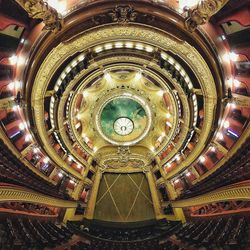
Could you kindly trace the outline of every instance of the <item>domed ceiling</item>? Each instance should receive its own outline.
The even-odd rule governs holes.
[[[56,174],[69,175],[75,184],[83,180],[90,169],[94,171],[126,173],[154,171],[156,165],[164,179],[174,185],[184,174],[200,178],[194,166],[205,161],[207,153],[221,152],[216,156],[221,158],[230,149],[221,142],[224,134],[229,133],[225,124],[226,117],[234,107],[227,98],[227,84],[224,77],[223,67],[215,49],[217,45],[202,28],[196,29],[184,20],[188,13],[182,11],[176,1],[170,1],[169,5],[160,1],[121,1],[115,4],[111,1],[84,1],[71,8],[52,24],[45,21],[46,26],[40,24],[33,27],[40,36],[32,41],[32,49],[29,53],[22,76],[23,86],[22,94],[24,105],[24,115],[27,123],[24,128],[30,136],[28,140],[35,155],[43,154],[49,163],[57,169]],[[32,12],[22,1],[17,1],[23,8]],[[41,31],[45,29],[53,29],[53,32]],[[23,48],[23,54],[27,53],[27,48]],[[37,18],[47,17],[42,15]],[[34,4],[34,8],[40,7]],[[98,169],[93,170],[94,165]]]
[[[72,160],[82,165],[86,165],[86,160],[90,158],[96,161],[101,168],[109,168],[111,163],[117,162],[122,147],[129,151],[128,160],[136,160],[141,168],[150,168],[151,163],[155,158],[162,157],[165,151],[169,151],[162,162],[163,166],[180,158],[185,153],[182,164],[187,166],[202,153],[206,142],[211,139],[211,130],[218,112],[217,101],[221,91],[220,78],[213,75],[215,70],[199,51],[198,42],[191,38],[191,34],[185,34],[179,31],[174,35],[165,30],[157,27],[162,21],[169,22],[170,16],[166,15],[164,20],[146,13],[136,11],[130,6],[122,5],[101,14],[97,13],[93,18],[95,25],[84,30],[76,24],[69,29],[65,26],[65,32],[60,32],[55,35],[47,36],[44,41],[37,45],[35,62],[32,62],[36,69],[30,72],[28,76],[32,85],[27,94],[32,102],[32,120],[44,149],[51,159],[64,169],[68,168],[61,156],[56,153],[54,147],[55,143],[60,145],[60,149]],[[195,135],[197,141],[190,151],[187,146]],[[60,42],[62,35],[68,37],[64,42]],[[200,112],[202,112],[202,123],[198,121]],[[78,14],[72,13],[67,18],[73,18]],[[144,23],[140,23],[141,18],[145,18]],[[176,25],[170,23],[168,29]],[[200,35],[199,40],[205,39]],[[150,25],[154,19],[154,26]]]

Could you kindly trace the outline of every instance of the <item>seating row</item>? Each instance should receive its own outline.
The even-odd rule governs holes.
[[[4,141],[0,140],[0,182],[6,183],[10,183],[33,189],[38,192],[55,197],[65,199],[70,199],[68,193],[62,193],[57,186],[53,185],[53,184],[46,181],[36,174],[29,169],[14,156],[7,147],[5,147],[3,142]]]
[[[227,162],[216,171],[206,178],[193,186],[187,189],[180,195],[179,199],[184,199],[189,198],[206,193],[221,187],[232,184],[242,181],[250,179],[250,153],[249,149],[250,145],[250,138],[248,140],[228,162]]]

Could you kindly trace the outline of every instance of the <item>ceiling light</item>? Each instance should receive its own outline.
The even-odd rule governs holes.
[[[168,112],[166,115],[166,119],[167,117],[169,119],[171,116],[170,112],[169,114]]]
[[[104,48],[107,50],[112,49],[113,45],[110,43],[106,44],[105,43]]]
[[[186,174],[187,177],[191,176],[191,174],[192,173],[188,172]]]
[[[23,65],[25,62],[25,58],[23,56],[19,56],[18,59],[18,65]]]
[[[187,0],[189,1],[185,0],[179,0],[179,8],[182,9],[185,7],[190,7],[188,8],[196,6],[199,2],[201,0]]]
[[[139,43],[137,43],[135,47],[135,48],[139,50],[143,50],[143,46],[144,48],[143,44]]]
[[[230,60],[234,62],[234,61],[238,61],[237,60],[239,56],[240,55],[235,54],[237,53],[231,52],[230,51],[229,56]]]
[[[239,87],[241,83],[241,82],[236,79],[235,78],[233,82],[235,87]]]
[[[115,48],[122,48],[123,47],[123,43],[121,42],[116,42],[115,44]]]
[[[164,92],[163,90],[159,90],[157,93],[158,96],[163,96]]]
[[[145,50],[150,53],[153,52],[154,48],[151,46],[147,46],[146,45]]]
[[[217,137],[219,140],[223,140],[223,138],[224,138],[222,133],[220,131],[217,135]]]
[[[172,127],[171,123],[168,121],[167,120],[166,124],[168,127]]]
[[[79,164],[77,164],[77,168],[80,169],[81,167],[81,165]]]
[[[53,8],[57,10],[57,12],[59,12],[61,14],[65,12],[67,8],[67,4],[65,0],[47,0],[48,4]]]
[[[104,75],[104,79],[109,82],[112,80],[110,73],[105,72]]]
[[[29,134],[28,133],[25,137],[25,141],[27,142],[31,140],[32,138],[33,137]]]
[[[103,50],[102,46],[99,46],[97,47],[93,50],[97,53],[101,52]]]
[[[142,77],[142,72],[140,71],[136,73],[135,76],[135,81],[137,81],[141,79]]]
[[[14,105],[12,108],[12,110],[16,112],[19,108],[19,105]]]
[[[84,98],[88,97],[89,93],[86,91],[83,92],[83,96]]]
[[[224,121],[223,126],[225,128],[229,128],[230,124],[229,125],[229,121]]]
[[[223,41],[226,40],[226,36],[224,35],[221,36],[221,37]]]
[[[15,83],[14,82],[10,82],[8,85],[8,89],[10,90],[14,90],[15,87]]]
[[[47,157],[46,156],[43,160],[43,161],[46,165],[49,161],[49,158]]]
[[[236,104],[234,103],[230,103],[230,107],[233,109],[237,108],[236,107]]]
[[[15,55],[14,55],[10,57],[9,60],[9,61],[11,65],[15,65],[17,63],[18,59],[19,58]]]
[[[200,160],[203,164],[205,161],[205,157],[204,156],[200,156]]]
[[[59,171],[58,175],[61,179],[63,176],[64,175],[60,172]]]
[[[212,152],[215,152],[216,150],[217,149],[213,146],[210,148]]]
[[[24,130],[26,128],[26,124],[25,123],[21,123],[20,122],[19,127],[20,130]]]
[[[133,48],[133,43],[131,42],[126,42],[125,45],[126,48]]]
[[[35,154],[39,152],[39,149],[38,148],[34,148],[33,150],[33,154],[34,152]]]

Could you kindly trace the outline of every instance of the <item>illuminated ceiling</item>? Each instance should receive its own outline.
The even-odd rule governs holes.
[[[233,53],[218,57],[215,42],[211,39],[208,27],[204,26],[191,33],[185,23],[186,12],[183,11],[184,1],[171,1],[167,3],[163,1],[125,1],[116,5],[110,1],[48,1],[49,5],[56,8],[62,15],[59,23],[44,28],[54,28],[53,32],[42,31],[45,24],[38,24],[35,28],[38,35],[20,54],[27,55],[28,48],[33,47],[24,65],[20,66],[23,71],[20,75],[23,85],[16,81],[11,88],[18,90],[23,86],[23,105],[12,107],[24,117],[18,128],[26,133],[25,139],[33,153],[56,168],[58,176],[69,175],[74,184],[84,179],[91,164],[95,162],[102,171],[125,172],[125,173],[147,171],[153,168],[153,162],[157,162],[165,178],[173,184],[183,175],[198,175],[194,168],[197,164],[204,163],[209,153],[220,152],[223,156],[230,149],[222,142],[228,133],[235,134],[234,144],[242,133],[229,130],[230,124],[227,118],[237,104],[226,100],[228,84],[232,84],[232,78],[224,79],[224,72],[230,62],[221,62],[237,56]],[[21,64],[21,56],[10,58],[13,64]],[[189,6],[194,6],[198,1],[192,1]]]

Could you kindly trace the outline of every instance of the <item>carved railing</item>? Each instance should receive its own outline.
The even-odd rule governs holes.
[[[188,16],[185,21],[186,28],[191,32],[192,32],[200,25],[202,25],[206,23],[211,17],[212,16],[218,12],[229,0],[200,0],[196,7],[188,9],[186,9]]]
[[[3,185],[5,186],[0,186],[0,202],[21,201],[38,204],[43,204],[48,206],[66,208],[76,208],[78,203],[75,201],[70,201],[59,199],[41,194],[28,189],[17,187],[19,186],[15,186]]]
[[[187,199],[170,202],[174,208],[180,208],[197,206],[211,203],[215,202],[219,202],[233,200],[250,200],[250,181],[245,181],[247,182],[244,182],[239,185],[232,185],[224,187],[208,193],[195,197]]]
[[[49,30],[55,32],[59,31],[61,29],[62,25],[62,20],[59,16],[56,10],[48,5],[48,3],[43,1],[44,0],[14,0],[28,13],[29,17],[36,19],[42,19],[45,24],[44,29],[45,30]]]

